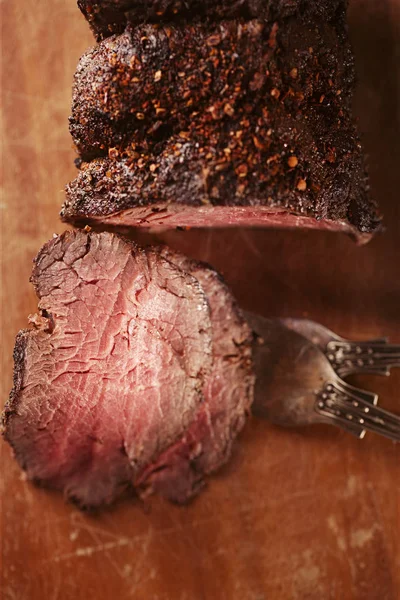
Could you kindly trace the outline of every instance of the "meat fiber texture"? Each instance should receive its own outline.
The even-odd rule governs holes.
[[[130,489],[143,495],[155,491],[174,502],[186,502],[203,486],[205,476],[220,467],[230,456],[233,441],[243,426],[252,401],[254,381],[251,364],[251,333],[226,286],[210,267],[191,262],[166,250],[142,249],[114,234],[74,231],[58,236],[45,245],[36,258],[31,279],[39,298],[39,313],[29,318],[34,327],[18,333],[14,354],[14,386],[3,415],[3,434],[13,448],[18,461],[30,480],[62,490],[67,498],[85,509],[109,504]]]
[[[353,58],[347,35],[343,2],[339,2],[336,11],[329,11],[324,18],[302,11],[273,22],[242,18],[212,22],[202,21],[130,26],[121,35],[109,37],[89,51],[80,60],[75,77],[70,130],[80,155],[78,176],[67,188],[67,198],[61,213],[63,220],[76,224],[102,222],[110,225],[155,227],[250,225],[321,228],[346,231],[363,241],[379,228],[380,218],[369,194],[368,183],[360,141],[351,116],[351,103],[354,80]]]

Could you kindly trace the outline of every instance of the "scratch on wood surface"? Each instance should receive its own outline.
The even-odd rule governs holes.
[[[336,520],[335,514],[334,516],[333,514],[328,517],[327,522],[329,529],[334,533],[336,540],[338,546],[341,551],[346,551],[347,547],[347,545],[345,537],[341,534],[339,526]]]
[[[183,533],[187,529],[180,523],[176,522],[170,527],[156,530],[151,527],[144,533],[131,537],[122,537],[106,529],[89,524],[81,514],[73,513],[71,516],[71,523],[74,527],[72,534],[73,542],[78,538],[79,528],[91,534],[95,541],[95,545],[81,546],[70,552],[53,556],[51,559],[44,561],[45,563],[52,562],[58,562],[76,558],[86,558],[91,556],[96,553],[105,553],[122,547],[131,546],[140,543],[142,552],[144,547],[148,548],[154,536],[159,536],[163,539],[172,534]],[[202,527],[209,524],[219,518],[217,514],[207,518],[194,520],[190,524],[192,528]],[[245,512],[262,509],[259,503],[250,502],[243,506],[239,512]],[[96,534],[104,535],[112,538],[112,540],[107,542],[102,541]],[[307,495],[311,492],[307,491],[300,494],[291,494],[290,498]],[[125,574],[118,568],[119,574],[122,578]],[[171,552],[171,547],[168,545],[168,552]]]
[[[351,532],[350,537],[350,545],[354,548],[363,548],[367,544],[372,541],[374,537],[376,532],[381,529],[375,524],[368,528],[361,528]]]
[[[60,570],[56,569],[51,581],[52,600],[57,600],[62,597],[62,591],[63,587],[62,574]],[[49,525],[47,532],[48,539],[52,539],[55,532],[57,546],[62,543],[62,541],[60,529],[53,533],[52,529]]]
[[[119,567],[117,563],[114,559],[110,553],[108,549],[104,549],[104,552],[108,560],[114,569],[121,578],[124,578],[124,574],[123,570]],[[91,530],[87,529],[88,532],[97,546],[101,546],[102,542],[100,538],[99,533],[93,530],[94,529]]]
[[[377,500],[376,489],[374,485],[369,482],[368,481],[367,486],[370,493],[370,500],[375,512],[374,518],[374,522],[382,524],[380,528],[383,541],[387,553],[390,546],[390,540],[388,539],[388,535],[386,529],[383,525],[385,521],[384,520],[382,512],[380,505]]]
[[[315,491],[311,485],[305,489],[303,489],[281,495],[275,499],[269,498],[264,501],[260,501],[260,497],[246,496],[243,493],[241,497],[239,497],[240,503],[238,506],[238,513],[249,512],[253,512],[257,510],[273,509],[276,507],[280,507],[286,503],[290,503],[294,500],[297,500],[315,496]],[[274,466],[279,465],[282,461],[278,461],[274,463]],[[214,518],[218,518],[217,514]]]
[[[346,490],[345,490],[343,495],[346,497],[351,497],[355,495],[356,494],[359,483],[358,477],[354,475],[349,475],[348,480],[347,478]]]
[[[134,540],[125,538],[119,538],[121,539],[111,542],[107,542],[98,544],[91,546],[79,547],[74,551],[60,555],[56,555],[49,560],[43,562],[58,562],[78,557],[90,557],[95,553],[102,552],[124,546],[127,546],[138,540]]]
[[[326,586],[327,578],[326,573],[323,568],[324,563],[320,560],[321,556],[321,552],[310,548],[305,551],[292,558],[292,570],[293,578],[291,584],[291,597],[302,599],[307,597],[326,597]]]
[[[239,229],[238,233],[239,233],[240,238],[241,237],[252,253],[254,255],[258,258],[262,258],[262,254],[253,241],[249,232],[243,229]]]
[[[51,559],[44,561],[44,563],[53,562],[57,562],[79,557],[89,557],[98,552],[103,552],[139,543],[149,543],[149,539],[154,535],[163,537],[180,532],[182,527],[173,526],[163,529],[155,530],[151,527],[144,533],[131,537],[121,537],[111,532],[98,527],[94,527],[84,522],[82,518],[82,524],[77,525],[77,519],[74,518],[75,526],[80,526],[89,533],[101,533],[112,537],[113,541],[97,543],[93,545],[80,547],[73,551],[68,553],[53,556]],[[216,519],[217,515],[212,517],[192,522],[192,526],[196,527],[208,524]]]
[[[19,600],[17,597],[16,592],[12,587],[8,586],[4,589],[5,600]]]
[[[151,578],[150,572],[148,568],[146,567],[148,554],[153,534],[153,530],[150,526],[142,544],[140,553],[136,557],[136,559],[133,567],[132,578],[132,584],[129,592],[132,597],[135,594],[138,588]],[[146,571],[147,577],[144,578],[143,576]],[[145,569],[142,568],[145,566]]]
[[[115,540],[121,539],[120,535],[102,527],[93,525],[82,513],[73,513],[70,518],[71,525],[79,532],[79,528],[80,529],[89,533],[92,532],[107,536]]]
[[[235,581],[235,593],[236,591],[235,597],[239,597],[243,600],[267,600],[266,596],[263,592],[259,590],[251,589],[251,585],[248,581],[244,583],[240,581]]]
[[[69,537],[70,541],[75,541],[77,538],[79,534],[78,530],[74,530],[69,534],[71,535]]]
[[[201,527],[203,523],[198,521],[195,519],[190,522],[189,526],[183,526],[182,522],[175,518],[176,514],[172,512],[171,515],[171,520],[176,531],[186,542],[192,549],[197,555],[198,548],[191,534],[193,528]],[[215,520],[213,515],[212,517],[214,521]]]

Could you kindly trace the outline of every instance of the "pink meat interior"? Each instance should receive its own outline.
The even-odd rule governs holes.
[[[18,344],[23,347],[22,375],[19,389],[14,389],[14,402],[8,422],[7,435],[29,477],[62,489],[80,504],[92,506],[112,501],[125,486],[133,483],[138,472],[181,435],[192,419],[203,397],[204,376],[212,366],[209,312],[205,297],[196,280],[159,256],[141,251],[112,234],[87,234],[83,232],[68,232],[48,243],[38,257],[33,279],[40,300],[39,307],[48,318],[35,317],[40,328],[20,333]]]

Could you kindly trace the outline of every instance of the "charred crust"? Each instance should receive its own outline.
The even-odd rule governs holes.
[[[306,0],[157,0],[78,0],[78,6],[88,22],[98,42],[111,35],[122,33],[128,24],[132,27],[145,23],[173,23],[199,21],[209,23],[224,19],[243,18],[247,19],[258,18],[266,22],[301,14],[306,14],[309,18],[318,17],[328,20],[335,16],[337,20],[343,17],[347,4],[347,0],[321,0],[311,2]]]
[[[11,441],[8,436],[7,428],[9,421],[13,415],[17,413],[20,393],[23,383],[25,372],[25,354],[28,336],[32,334],[32,330],[24,329],[17,334],[13,353],[14,368],[13,375],[13,386],[8,399],[4,407],[4,410],[1,419],[1,432],[5,439],[12,445]]]
[[[242,19],[213,22],[179,22],[164,26],[145,24],[105,41],[82,57],[75,81],[71,132],[83,159],[78,177],[67,186],[67,197],[61,213],[62,220],[76,224],[94,217],[104,217],[132,208],[154,206],[158,204],[186,206],[271,207],[319,220],[346,221],[362,234],[379,230],[381,220],[376,205],[369,195],[368,180],[360,141],[351,116],[351,98],[354,85],[354,63],[344,20],[344,3],[340,2],[325,20],[323,11],[310,17],[306,10],[275,22]]]

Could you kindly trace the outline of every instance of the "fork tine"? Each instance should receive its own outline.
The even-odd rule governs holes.
[[[318,397],[315,407],[317,412],[333,422],[333,424],[342,426],[351,423],[363,429],[375,432],[396,441],[400,441],[400,417],[381,408],[376,406],[378,397],[374,394],[369,393],[354,387],[338,379],[338,381],[333,383],[328,383]],[[371,404],[371,397],[374,398]]]
[[[396,367],[400,367],[400,345],[371,341],[360,342],[340,341],[330,341],[327,345],[325,352],[328,359],[337,373],[342,377],[355,373],[372,373],[386,375],[390,375],[390,369]]]
[[[336,373],[341,377],[356,373],[364,373],[384,375],[390,375],[390,369],[394,367],[400,367],[400,344],[389,344],[387,338],[378,338],[365,341],[353,341],[342,338],[332,331],[319,323],[305,319],[297,319],[287,318],[281,320],[286,326],[307,338],[311,342],[318,346],[327,357]]]
[[[349,433],[356,436],[357,438],[361,439],[365,438],[366,430],[357,420],[349,420],[345,423],[341,423],[341,428],[345,430]],[[378,402],[378,395],[368,392],[363,394],[364,400],[372,406],[376,406]],[[359,390],[361,392],[363,391]]]

